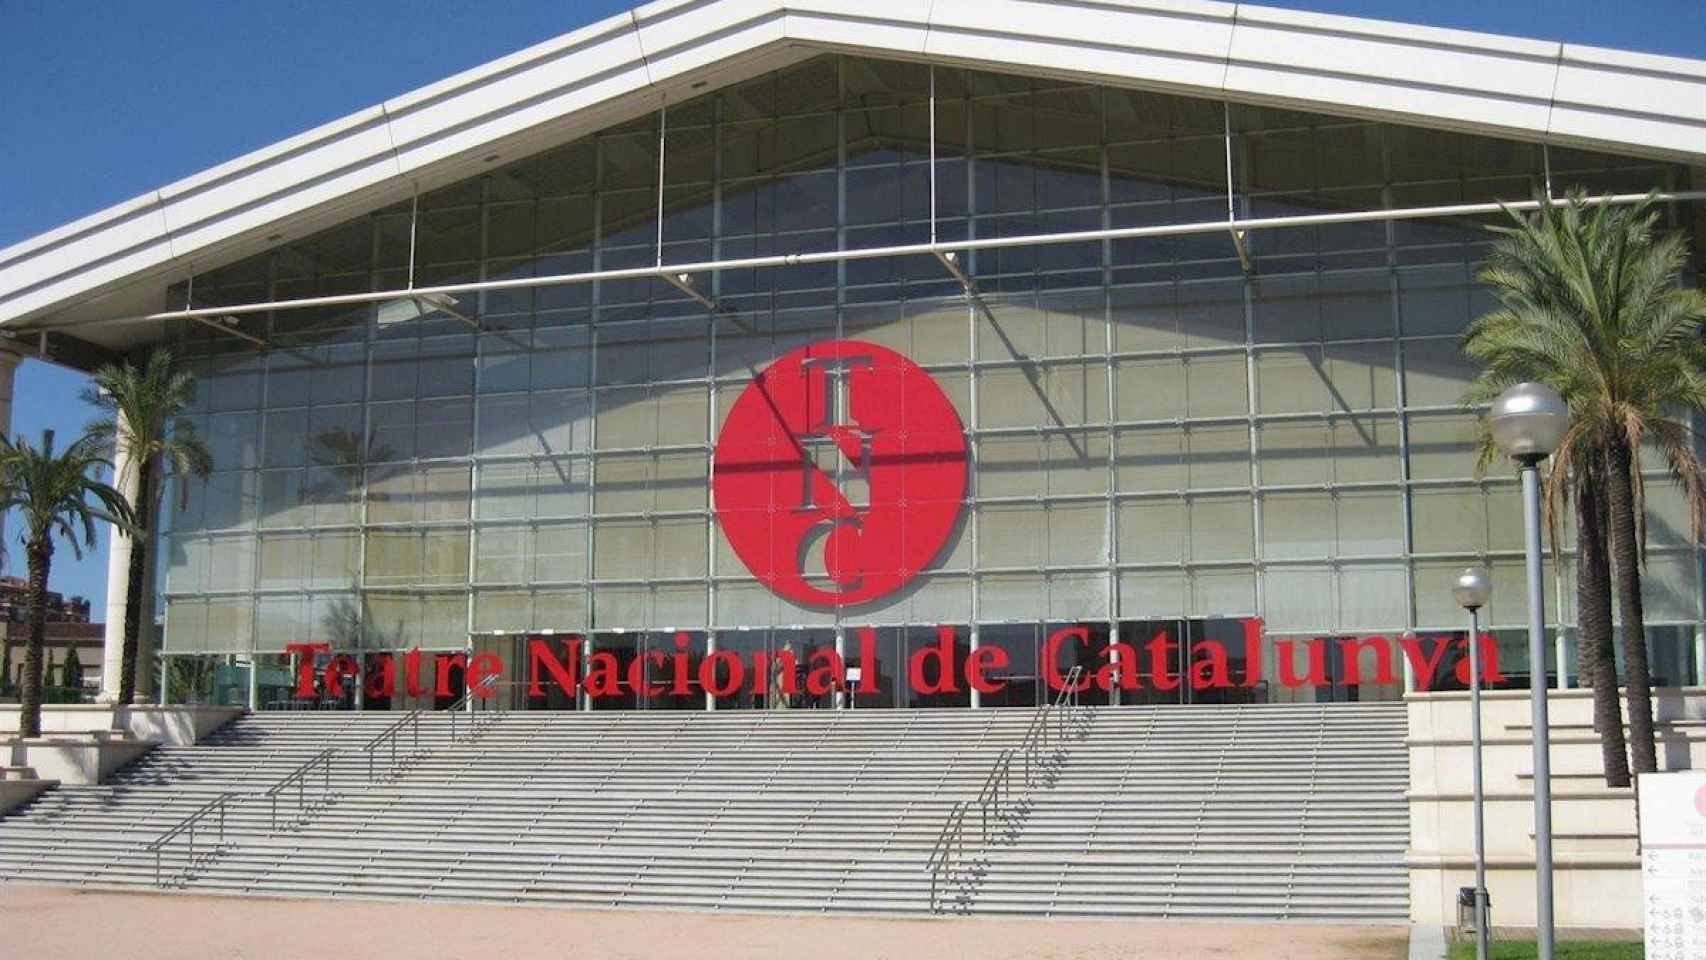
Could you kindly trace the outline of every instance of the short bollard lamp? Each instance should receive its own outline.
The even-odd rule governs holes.
[[[1470,669],[1473,807],[1476,882],[1474,887],[1460,891],[1458,905],[1459,927],[1473,926],[1476,932],[1477,960],[1487,960],[1490,943],[1490,901],[1486,887],[1485,866],[1481,700],[1479,611],[1490,599],[1490,577],[1479,567],[1468,567],[1459,572],[1452,586],[1453,599],[1469,613],[1470,623],[1467,647]]]

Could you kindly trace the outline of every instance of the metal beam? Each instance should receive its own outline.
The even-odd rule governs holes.
[[[712,297],[704,293],[697,288],[690,273],[671,274],[667,273],[660,278],[688,296],[714,315],[726,319],[745,332],[756,336],[760,332],[749,325],[733,312],[724,307]]]
[[[659,278],[724,270],[766,268],[980,250],[1217,233],[1229,230],[1244,232],[1355,223],[1495,215],[1536,210],[1543,201],[1529,200],[1506,203],[1493,202],[1212,221],[1014,236],[979,238],[866,248],[808,252],[659,266],[637,267],[377,291],[215,307],[164,311],[144,315],[33,326],[26,329],[64,329],[95,324],[155,322],[327,306],[362,304],[434,294],[451,295],[489,290],[515,290],[624,279]],[[1629,205],[1653,198],[1661,202],[1706,201],[1706,190],[1627,194],[1586,199],[1586,205]]]
[[[960,284],[964,292],[969,296],[976,296],[976,291],[974,283],[959,265],[957,253],[953,251],[934,251],[934,256],[943,266]]]
[[[239,319],[234,316],[224,316],[212,318],[198,314],[188,318],[195,322],[214,330],[246,341],[262,349],[268,348],[271,344],[263,338],[248,333],[238,328]]]

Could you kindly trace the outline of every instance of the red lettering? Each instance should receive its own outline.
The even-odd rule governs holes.
[[[1305,677],[1298,678],[1295,667],[1295,640],[1276,640],[1275,645],[1279,661],[1279,673],[1281,685],[1290,688],[1309,686],[1326,686],[1328,682],[1325,660],[1325,641],[1319,637],[1308,641],[1309,672]]]
[[[909,677],[913,692],[919,694],[952,693],[957,692],[959,688],[953,667],[954,632],[950,626],[939,626],[937,632],[937,642],[933,645],[924,647],[912,654],[909,660]],[[937,664],[937,680],[933,683],[927,682],[924,671],[925,662],[933,658]]]
[[[482,699],[489,699],[495,695],[495,690],[485,685],[487,679],[500,675],[504,671],[501,657],[494,653],[479,653],[474,656],[471,664],[467,669],[467,678],[468,688],[476,696]]]
[[[998,646],[982,646],[971,652],[966,665],[967,680],[970,688],[982,694],[994,694],[1008,686],[1006,681],[991,681],[984,676],[985,669],[1000,669],[1009,666],[1010,658],[1006,650]]]
[[[773,659],[778,690],[785,696],[795,696],[799,694],[798,679],[798,657],[790,647],[785,646]]]
[[[396,669],[393,655],[377,654],[367,658],[370,669],[365,671],[364,688],[366,697],[373,700],[390,698],[395,692]],[[376,661],[380,667],[376,672],[370,668]]]
[[[667,667],[667,658],[661,651],[649,650],[642,655],[636,656],[630,661],[627,671],[628,687],[638,696],[654,697],[664,694],[666,687],[660,682],[653,682],[649,679],[652,672],[650,668],[655,663],[660,672]]]
[[[1140,689],[1139,680],[1141,672],[1137,665],[1138,655],[1134,647],[1122,641],[1116,641],[1109,644],[1101,655],[1108,661],[1098,668],[1096,675],[1096,686],[1104,692],[1111,690],[1116,682],[1122,690],[1133,691]]]
[[[669,656],[674,666],[673,681],[670,690],[671,694],[678,696],[688,695],[692,693],[689,683],[689,653],[690,639],[684,631],[678,631],[674,638],[675,652]]]
[[[732,651],[717,651],[708,655],[701,663],[699,674],[701,686],[710,694],[717,697],[727,696],[738,692],[745,680],[745,666],[739,655]],[[720,680],[718,675],[722,672],[717,668],[722,664],[727,664],[727,681]]]
[[[1481,648],[1487,654],[1482,659],[1482,682],[1484,686],[1490,683],[1506,683],[1506,677],[1500,672],[1498,645],[1490,634],[1483,633],[1481,639]]]
[[[577,671],[578,648],[580,644],[578,636],[572,636],[562,641],[567,653],[567,663],[559,659],[552,650],[551,641],[545,638],[531,638],[528,643],[529,675],[528,697],[533,698],[545,696],[540,680],[540,669],[542,665],[563,693],[572,697],[576,684],[575,675]]]
[[[1498,668],[1498,650],[1497,643],[1490,634],[1483,632],[1477,645],[1480,662],[1481,684],[1484,689],[1490,684],[1503,683],[1506,679]],[[1456,673],[1460,682],[1467,688],[1470,683],[1470,667],[1467,655],[1456,665]],[[1468,647],[1466,638],[1463,646]]]
[[[1208,658],[1204,660],[1193,660],[1190,666],[1190,681],[1192,690],[1221,689],[1232,687],[1227,655],[1224,645],[1211,639],[1197,642],[1193,647],[1192,652],[1193,659],[1198,653],[1207,652]]]
[[[1167,631],[1162,631],[1147,644],[1152,666],[1151,679],[1154,689],[1161,691],[1168,691],[1178,689],[1182,682],[1182,678],[1170,675],[1168,670],[1171,641]]]
[[[1246,675],[1243,686],[1255,690],[1259,685],[1263,676],[1262,637],[1263,620],[1259,618],[1243,618],[1241,622],[1244,634]]]
[[[446,698],[452,696],[450,685],[450,668],[457,665],[462,668],[466,680],[467,660],[465,654],[459,653],[453,655],[437,654],[434,659],[434,665],[436,677],[435,697]]]
[[[287,654],[298,656],[296,697],[301,698],[313,698],[317,695],[314,686],[315,654],[329,652],[331,645],[324,643],[314,643],[310,644],[292,643],[285,646]]]
[[[1368,682],[1363,679],[1360,658],[1362,649],[1372,649],[1376,657],[1376,675],[1373,684],[1395,684],[1390,644],[1383,635],[1364,638],[1344,638],[1339,641],[1345,671],[1344,682],[1348,685],[1358,685]]]
[[[858,630],[860,646],[860,664],[861,668],[860,685],[857,692],[861,694],[878,694],[878,663],[876,649],[876,636],[874,628],[864,627]]]
[[[404,656],[405,685],[409,697],[419,698],[425,696],[425,690],[420,684],[420,671],[422,652],[418,648],[408,651]]]
[[[585,688],[590,697],[609,697],[619,695],[621,691],[620,668],[616,658],[608,651],[598,650],[592,652],[587,659],[588,669],[585,681]]]
[[[811,651],[807,662],[812,665],[807,676],[806,689],[807,693],[814,697],[821,697],[845,686],[846,679],[843,659],[833,648],[821,647]]]
[[[331,659],[327,664],[324,671],[324,685],[328,695],[340,698],[343,694],[343,678],[347,676],[353,678],[358,676],[359,666],[355,658],[348,654],[339,654]]]
[[[1059,671],[1058,665],[1059,661],[1058,654],[1061,646],[1069,639],[1077,640],[1080,644],[1087,645],[1089,641],[1089,630],[1086,625],[1081,624],[1061,628],[1056,631],[1046,640],[1042,655],[1042,668],[1047,687],[1055,692],[1066,689],[1066,679]],[[1094,681],[1092,677],[1084,677],[1076,686],[1075,693],[1087,690]]]
[[[1412,633],[1402,637],[1401,644],[1407,658],[1411,664],[1417,690],[1422,693],[1430,690],[1437,670],[1449,646],[1449,641],[1435,637],[1434,654],[1425,659],[1420,649],[1419,638]]]

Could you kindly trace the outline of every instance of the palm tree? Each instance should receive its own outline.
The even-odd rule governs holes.
[[[111,465],[102,455],[104,446],[98,437],[85,435],[56,456],[51,431],[46,431],[40,449],[0,435],[0,510],[18,510],[25,526],[20,540],[25,547],[28,571],[28,628],[21,695],[20,736],[39,737],[42,699],[42,661],[47,587],[54,547],[53,535],[62,535],[80,559],[83,544],[92,549],[96,543],[95,520],[104,520],[121,529],[131,530],[132,510],[119,491],[96,478],[100,468]]]
[[[93,386],[84,393],[85,400],[110,414],[90,426],[91,433],[106,439],[129,458],[126,469],[134,474],[117,478],[122,488],[134,477],[136,483],[133,510],[137,534],[132,541],[128,565],[121,669],[116,702],[126,705],[133,700],[138,662],[138,637],[141,624],[149,546],[148,525],[165,482],[173,478],[206,477],[212,469],[212,457],[190,421],[181,415],[195,398],[195,379],[189,372],[175,368],[171,353],[164,348],[152,351],[140,369],[129,362],[104,366],[93,375]]]
[[[1649,672],[1640,591],[1640,564],[1644,558],[1645,506],[1639,452],[1645,448],[1660,454],[1687,500],[1695,539],[1706,525],[1706,467],[1694,453],[1689,415],[1706,411],[1706,293],[1680,285],[1689,250],[1680,232],[1659,232],[1654,198],[1626,207],[1594,203],[1578,190],[1559,205],[1544,200],[1533,217],[1514,213],[1478,276],[1498,297],[1501,306],[1476,320],[1465,333],[1464,350],[1484,365],[1467,395],[1470,402],[1484,402],[1518,380],[1537,380],[1557,389],[1570,406],[1573,423],[1553,459],[1548,501],[1555,508],[1575,492],[1587,579],[1577,585],[1583,596],[1584,667],[1596,686],[1596,711],[1607,756],[1607,780],[1627,782],[1627,771],[1610,756],[1620,735],[1613,685],[1609,712],[1597,701],[1615,670],[1597,633],[1609,627],[1609,587],[1614,581],[1621,612],[1633,768],[1637,773],[1656,770]]]
[[[1594,693],[1594,725],[1601,733],[1602,765],[1608,786],[1629,786],[1630,773],[1616,673],[1612,605],[1611,572],[1606,540],[1608,506],[1605,491],[1605,470],[1601,459],[1591,447],[1575,453],[1576,468],[1571,471],[1553,470],[1548,476],[1547,515],[1555,561],[1562,561],[1557,519],[1566,503],[1574,493],[1578,531],[1577,566],[1577,608],[1580,675],[1586,677]]]

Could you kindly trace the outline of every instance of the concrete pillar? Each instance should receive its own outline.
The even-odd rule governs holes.
[[[106,703],[116,702],[122,665],[122,648],[126,619],[126,596],[128,584],[128,570],[134,539],[115,528],[112,532],[108,560],[107,591],[100,701]],[[114,485],[131,504],[135,503],[139,478],[124,445],[120,444],[114,454]],[[119,434],[127,432],[123,415],[118,414]],[[142,689],[144,668],[138,669],[138,690]]]
[[[1395,654],[1401,662],[1403,674],[1403,693],[1415,693],[1417,689],[1417,680],[1414,666],[1409,656],[1403,654],[1403,643],[1407,641],[1413,642],[1417,641],[1417,633],[1412,630],[1407,630],[1399,637],[1399,644]]]
[[[10,342],[0,341],[0,434],[10,436],[12,431],[12,413],[15,373],[24,358]],[[4,514],[0,512],[0,544],[7,550],[12,549],[12,545],[4,540]]]
[[[1695,685],[1706,686],[1706,626],[1697,626],[1694,635]]]
[[[970,626],[969,647],[969,656],[975,656],[980,648],[981,638],[978,626],[975,622]],[[972,687],[969,692],[969,702],[971,708],[978,709],[982,707],[982,698],[981,693],[976,687]]]
[[[706,631],[706,649],[705,656],[707,660],[717,652],[717,639],[715,631]],[[707,688],[704,692],[705,710],[710,711],[717,710],[716,698]]]

